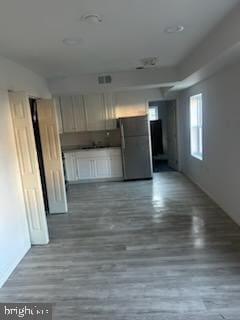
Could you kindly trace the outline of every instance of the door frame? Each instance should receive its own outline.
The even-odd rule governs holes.
[[[176,115],[176,122],[175,120],[176,128],[176,146],[177,162],[175,170],[178,171],[182,170],[181,169],[180,157],[180,153],[179,130],[180,127],[179,122],[179,105],[177,97],[171,97],[173,98],[165,99],[148,99],[147,102],[147,112],[149,112],[150,104],[156,101],[168,102],[175,101]]]

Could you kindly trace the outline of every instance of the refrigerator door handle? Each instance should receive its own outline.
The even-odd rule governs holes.
[[[122,145],[122,149],[125,149],[125,143],[124,130],[122,122],[120,125],[121,135]]]

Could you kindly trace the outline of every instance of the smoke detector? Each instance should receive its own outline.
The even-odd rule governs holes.
[[[165,27],[165,31],[164,29],[165,33],[171,34],[183,32],[185,28],[183,28],[185,27],[181,25],[177,25],[175,26],[170,26],[166,28]]]
[[[158,61],[158,57],[147,57],[149,58],[144,58],[141,60],[144,67],[149,67],[156,66],[156,65]]]
[[[83,15],[82,14],[81,21],[86,22],[88,22],[94,24],[98,24],[102,22],[103,20],[102,16],[94,12],[88,12]]]
[[[82,43],[82,38],[64,38],[62,41],[64,45],[69,46],[80,46]]]
[[[136,68],[138,70],[145,69],[143,68],[155,67],[157,65],[158,61],[158,57],[149,57],[141,59],[141,65]]]

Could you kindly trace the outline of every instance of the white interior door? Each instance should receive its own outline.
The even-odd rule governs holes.
[[[178,160],[177,141],[177,128],[176,109],[176,102],[174,101],[170,101],[167,103],[168,119],[168,163],[169,167],[174,168],[172,169],[178,170]]]
[[[41,182],[34,135],[30,109],[29,101],[25,92],[9,92],[9,99],[15,135],[18,158],[23,189],[28,222],[30,235],[31,243],[36,245],[47,244],[49,241],[48,229],[46,219]]]
[[[60,144],[60,138],[58,133],[57,120],[57,116],[55,106],[53,100],[47,99],[42,99],[37,101],[37,105],[39,125],[42,149],[44,166],[47,189],[49,208],[49,213],[62,213],[67,212],[67,203],[64,174]]]

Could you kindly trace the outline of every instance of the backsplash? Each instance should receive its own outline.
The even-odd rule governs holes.
[[[120,146],[121,142],[120,135],[120,131],[121,130],[117,129],[116,130],[102,131],[88,131],[82,132],[64,133],[60,135],[61,145],[63,148],[68,147],[79,146],[83,146],[98,145],[111,146],[115,147],[116,146]]]

